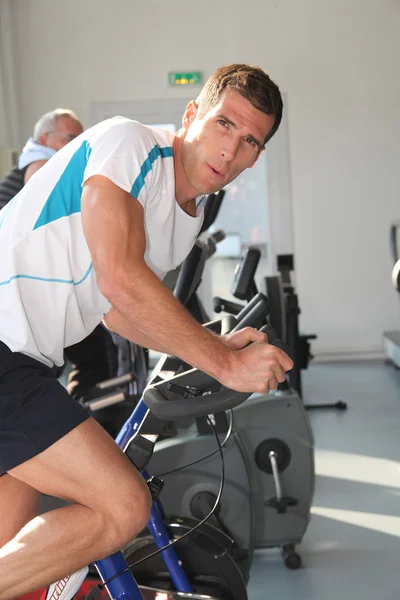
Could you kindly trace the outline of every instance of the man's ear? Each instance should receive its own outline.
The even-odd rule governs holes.
[[[265,146],[263,146],[258,152],[254,161],[253,162],[248,168],[253,168],[257,161],[259,157],[265,149]]]
[[[48,146],[48,135],[47,133],[43,133],[39,138],[37,142],[39,144],[43,146]]]
[[[192,122],[196,116],[198,108],[197,103],[193,100],[191,101],[190,101],[186,108],[182,121],[183,128],[188,129]]]

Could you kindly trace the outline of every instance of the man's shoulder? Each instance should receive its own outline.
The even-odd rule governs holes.
[[[139,122],[122,116],[117,116],[103,121],[94,126],[91,131],[89,137],[97,138],[105,135],[112,139],[126,139],[134,144],[142,142],[150,148],[157,145],[163,147],[168,146],[172,146],[172,140],[173,136],[168,132]]]
[[[107,132],[116,132],[120,135],[125,133],[129,135],[151,136],[151,128],[137,121],[121,116],[116,116],[100,122],[92,127],[88,132],[90,134],[104,134]]]

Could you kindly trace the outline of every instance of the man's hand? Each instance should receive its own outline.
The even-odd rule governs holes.
[[[276,346],[268,344],[266,335],[251,328],[246,328],[235,333],[221,336],[224,344],[232,350],[231,360],[220,382],[228,388],[245,392],[257,392],[263,394],[267,394],[278,387],[278,383],[285,381],[285,372],[293,369],[293,362],[290,357]]]
[[[268,343],[268,339],[266,334],[259,331],[251,327],[246,327],[236,332],[230,333],[219,336],[224,345],[231,350],[240,350],[246,347],[250,343],[257,343],[255,342],[264,343]]]

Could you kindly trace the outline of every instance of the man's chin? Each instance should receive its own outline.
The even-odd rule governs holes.
[[[214,194],[218,192],[223,188],[225,184],[221,183],[220,185],[214,184],[210,184],[202,186],[202,191],[198,194],[207,195]]]
[[[204,179],[199,181],[189,181],[191,188],[196,191],[196,195],[207,195],[214,194],[221,190],[228,183],[225,181],[213,181],[208,179]]]

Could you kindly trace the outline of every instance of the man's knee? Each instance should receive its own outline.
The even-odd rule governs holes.
[[[147,524],[149,520],[152,501],[148,486],[141,476],[134,478],[132,482],[125,482],[120,490],[113,490],[112,499],[108,497],[108,506],[110,513],[110,518],[112,542],[116,549],[120,549],[137,536]]]

